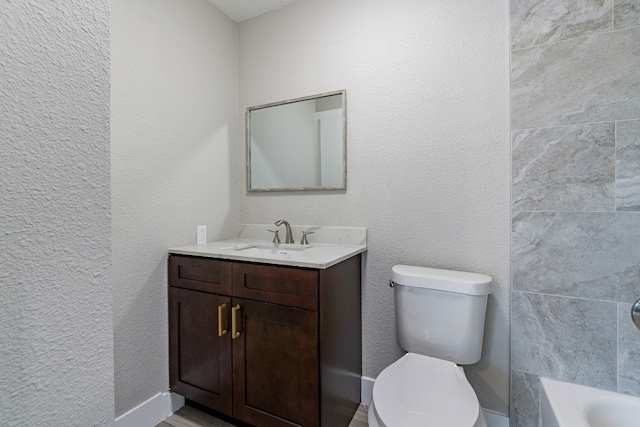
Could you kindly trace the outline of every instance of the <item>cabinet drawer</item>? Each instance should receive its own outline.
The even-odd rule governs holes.
[[[169,258],[169,285],[172,286],[207,292],[216,293],[224,295],[231,295],[232,285],[232,264],[229,262],[206,258],[202,258],[187,256],[171,255]]]
[[[318,294],[317,289],[317,271],[283,267],[252,264],[233,263],[233,296],[312,310],[316,310]]]

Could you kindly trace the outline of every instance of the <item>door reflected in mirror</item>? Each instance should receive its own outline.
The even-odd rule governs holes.
[[[247,108],[247,191],[334,190],[346,189],[346,90],[339,91]]]

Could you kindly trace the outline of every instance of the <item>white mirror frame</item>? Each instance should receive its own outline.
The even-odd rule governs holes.
[[[345,190],[347,181],[347,137],[346,130],[347,126],[346,107],[346,90],[341,90],[330,92],[298,98],[246,108],[246,148],[247,192],[253,192],[299,191],[336,190]],[[342,178],[342,184],[335,186],[296,186],[288,187],[266,188],[252,186],[251,165],[251,112],[257,110],[321,98],[332,96],[341,94],[342,100]]]

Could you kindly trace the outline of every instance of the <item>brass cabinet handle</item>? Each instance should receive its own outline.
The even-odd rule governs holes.
[[[224,310],[227,306],[226,302],[225,304],[219,305],[217,309],[218,309],[218,336],[221,337],[227,333],[227,329],[223,329],[223,314]]]
[[[232,335],[232,339],[236,339],[240,336],[240,332],[238,331],[237,324],[237,313],[241,308],[239,304],[238,304],[232,307]]]

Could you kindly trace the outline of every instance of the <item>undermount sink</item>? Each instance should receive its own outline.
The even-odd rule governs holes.
[[[252,244],[240,245],[233,248],[234,251],[247,254],[260,255],[287,255],[301,252],[312,248],[312,246],[305,246],[289,244],[274,244],[268,245],[255,243],[257,244]]]
[[[541,377],[542,391],[542,402],[541,406],[543,427],[637,427],[640,423],[640,398],[632,396],[559,381]]]

